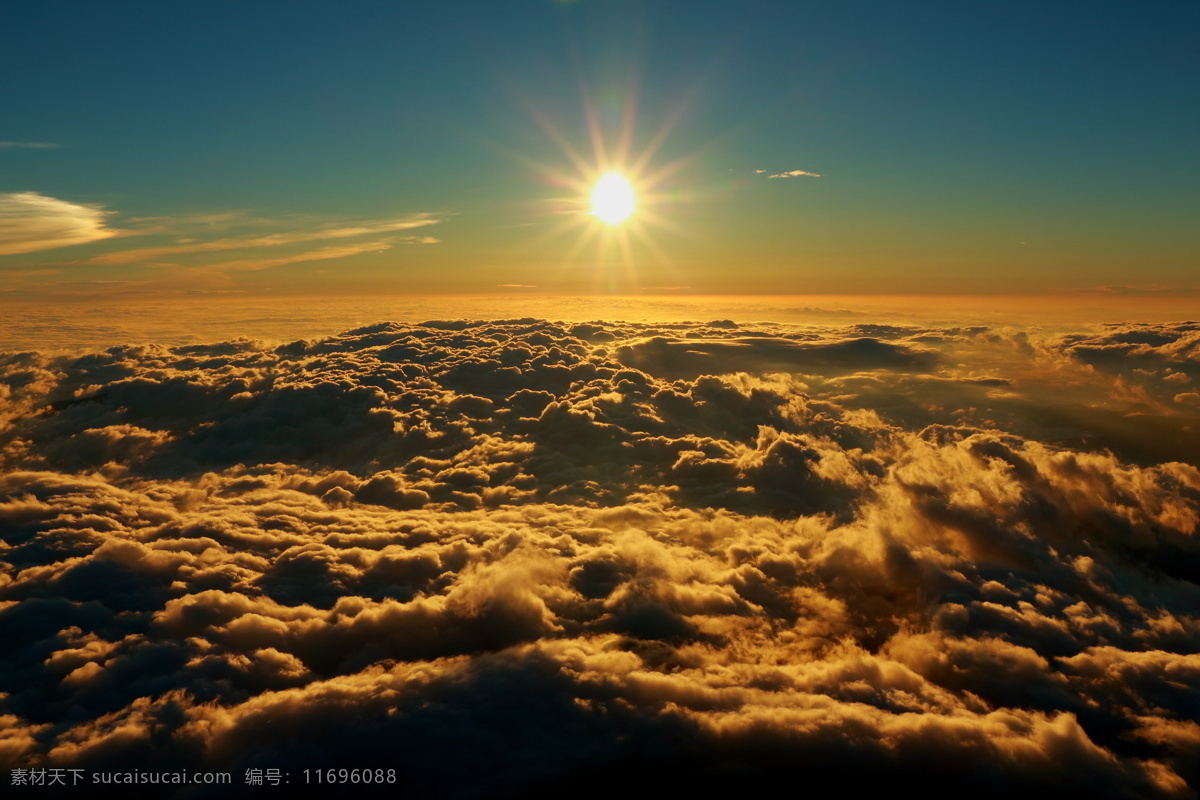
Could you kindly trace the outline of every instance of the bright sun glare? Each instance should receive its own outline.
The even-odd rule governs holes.
[[[628,179],[618,173],[608,173],[601,177],[596,184],[591,196],[591,209],[590,213],[610,225],[619,224],[631,216],[635,207],[634,189]]]

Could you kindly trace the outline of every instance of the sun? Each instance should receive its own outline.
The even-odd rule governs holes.
[[[697,232],[685,226],[679,211],[711,191],[696,180],[692,166],[702,153],[682,154],[668,159],[662,151],[673,129],[688,109],[681,105],[668,114],[659,127],[639,136],[635,119],[638,106],[636,86],[613,86],[600,95],[584,84],[581,88],[589,149],[576,139],[580,132],[569,117],[561,121],[554,117],[555,109],[540,109],[531,98],[525,101],[532,118],[560,154],[538,158],[515,152],[509,153],[557,191],[533,209],[554,219],[538,236],[530,236],[524,246],[531,259],[543,259],[549,248],[558,249],[575,234],[556,260],[554,281],[574,285],[580,280],[580,266],[592,262],[584,274],[590,277],[595,288],[614,292],[624,288],[650,288],[683,286],[684,274],[677,272],[678,259],[662,246],[661,235],[681,240],[694,238]]]
[[[591,196],[591,214],[609,225],[618,225],[630,217],[635,209],[635,194],[631,182],[620,173],[610,172],[603,175],[596,183]]]

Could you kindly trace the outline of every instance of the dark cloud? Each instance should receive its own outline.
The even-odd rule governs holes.
[[[208,345],[116,347],[87,355],[0,355],[0,762],[7,766],[232,770],[238,784],[246,768],[394,767],[397,794],[414,797],[598,796],[616,791],[732,792],[783,777],[865,792],[912,785],[936,796],[1086,794],[1104,798],[1183,797],[1196,790],[1200,720],[1200,478],[1185,400],[1193,364],[1190,325],[1112,327],[1057,335],[1032,329],[859,325],[846,329],[731,323],[559,323],[522,320],[370,324],[335,336],[276,344],[246,338]]]
[[[659,377],[682,378],[741,371],[752,372],[813,372],[823,374],[839,374],[875,369],[916,371],[932,369],[937,360],[933,353],[891,344],[867,337],[829,342],[802,342],[776,337],[748,337],[715,341],[655,337],[618,348],[617,356],[623,363],[640,368]]]

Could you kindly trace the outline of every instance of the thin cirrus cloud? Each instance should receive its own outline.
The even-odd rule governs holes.
[[[1068,290],[1075,294],[1085,294],[1090,293],[1110,295],[1134,295],[1138,296],[1149,295],[1165,296],[1194,295],[1200,293],[1200,286],[1192,285],[1100,285],[1102,286],[1085,287]]]
[[[0,141],[0,149],[50,149],[59,147],[59,145],[54,143],[40,142],[28,142],[6,141]]]
[[[769,175],[769,178],[811,177],[822,177],[822,175],[817,173],[798,169]],[[761,170],[757,172],[766,172]]]
[[[0,255],[27,253],[92,242],[116,236],[120,232],[105,226],[105,217],[110,213],[99,206],[78,204],[33,192],[0,194]]]
[[[377,240],[363,243],[340,246],[332,246],[275,258],[244,259],[205,265],[204,270],[220,272],[255,271],[294,263],[341,258],[368,252],[378,252],[390,249],[392,242],[385,240]]]
[[[103,254],[88,259],[87,263],[98,264],[127,264],[174,255],[281,246],[321,240],[348,238],[407,230],[438,224],[444,221],[444,217],[426,211],[402,219],[326,229],[277,233],[259,236],[233,237],[209,241],[187,242],[168,246],[140,248]],[[423,240],[415,243],[435,243],[432,237],[406,237]]]

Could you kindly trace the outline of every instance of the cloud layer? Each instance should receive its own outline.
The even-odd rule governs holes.
[[[0,531],[0,705],[2,765],[224,769],[374,766],[397,769],[402,797],[485,797],[647,791],[743,791],[771,776],[871,791],[917,782],[934,796],[1077,793],[1116,798],[1189,796],[1200,778],[1200,544],[1200,452],[1196,435],[1197,325],[1111,326],[1057,336],[1019,328],[698,324],[561,323],[525,320],[372,325],[332,337],[277,345],[246,339],[183,347],[125,346],[83,356],[0,355]]]

